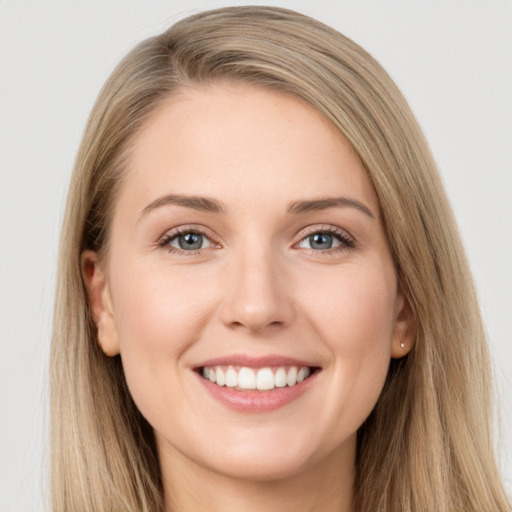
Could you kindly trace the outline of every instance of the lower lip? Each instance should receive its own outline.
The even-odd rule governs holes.
[[[239,412],[256,413],[269,412],[280,408],[297,399],[304,394],[316,378],[319,372],[315,372],[305,380],[291,387],[275,388],[269,391],[239,390],[223,386],[219,386],[204,378],[196,372],[197,377],[208,392],[216,399],[231,409]]]

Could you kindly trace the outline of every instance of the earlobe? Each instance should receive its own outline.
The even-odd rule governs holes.
[[[414,316],[414,314],[407,296],[401,291],[399,291],[396,302],[396,312],[394,332],[391,350],[391,358],[398,359],[408,354],[412,349],[414,345],[416,336],[416,322]]]
[[[87,289],[92,316],[97,328],[98,338],[98,342],[104,353],[108,356],[114,356],[120,353],[119,339],[118,335],[113,306],[106,274],[102,267],[98,257],[94,251],[86,250],[81,254],[81,266],[83,278]]]

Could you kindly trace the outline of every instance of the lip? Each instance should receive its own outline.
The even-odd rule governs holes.
[[[268,367],[291,366],[317,368],[320,366],[310,361],[301,360],[285,356],[276,355],[258,356],[251,356],[240,354],[233,354],[233,355],[214,358],[206,360],[198,364],[193,366],[194,371],[204,367],[225,366],[259,368]]]
[[[256,357],[238,354],[205,360],[192,368],[196,377],[207,392],[217,401],[232,410],[244,413],[261,413],[274,411],[300,398],[316,381],[321,368],[312,362],[278,355],[260,356]],[[204,378],[199,371],[204,367],[212,367],[215,366],[225,366],[258,368],[287,366],[308,367],[314,369],[313,373],[305,380],[291,387],[275,388],[268,391],[239,390],[215,384]]]

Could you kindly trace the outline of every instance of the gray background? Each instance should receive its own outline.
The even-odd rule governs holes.
[[[245,2],[126,0],[90,0],[81,3],[62,0],[0,0],[0,512],[43,510],[47,476],[47,367],[59,229],[69,176],[85,120],[102,83],[119,59],[136,43],[182,17],[203,9]],[[491,345],[495,371],[497,411],[500,415],[497,449],[507,488],[512,491],[512,204],[511,152],[512,120],[512,2],[508,0],[395,0],[309,0],[251,2],[294,8],[334,26],[369,50],[388,70],[410,102],[426,134],[439,165],[463,235],[475,277]]]

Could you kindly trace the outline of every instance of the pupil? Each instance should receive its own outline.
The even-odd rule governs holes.
[[[202,245],[202,235],[195,233],[188,233],[179,237],[179,244],[180,248],[188,250],[200,249]]]
[[[331,235],[324,233],[316,233],[310,237],[310,244],[311,248],[316,249],[328,249],[332,247],[333,240]]]

